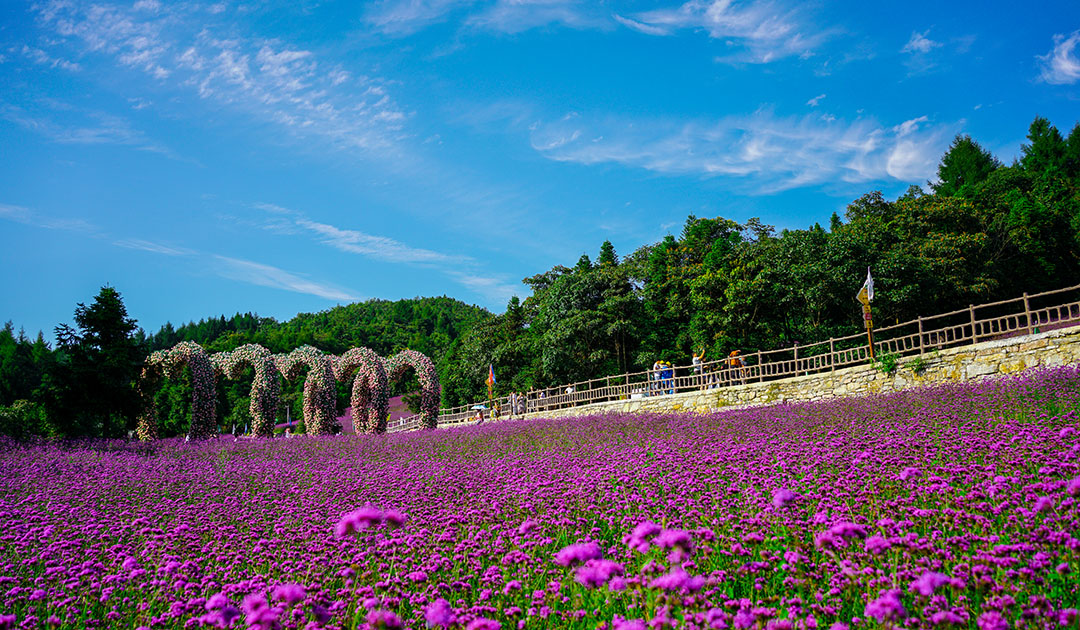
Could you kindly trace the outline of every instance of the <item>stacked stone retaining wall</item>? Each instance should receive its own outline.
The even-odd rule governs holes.
[[[1047,367],[1080,363],[1080,325],[1070,328],[992,341],[901,358],[894,372],[886,374],[870,365],[852,367],[771,381],[755,382],[717,389],[687,392],[670,395],[596,403],[569,408],[530,413],[526,417],[558,417],[586,415],[609,412],[693,412],[706,413],[739,406],[761,405],[789,401],[813,401],[839,396],[853,396],[874,394],[933,384],[963,381],[1014,373],[1034,367]]]

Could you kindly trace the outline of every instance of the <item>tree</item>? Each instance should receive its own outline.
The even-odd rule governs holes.
[[[1065,156],[1065,143],[1056,127],[1050,124],[1046,118],[1036,117],[1029,127],[1028,139],[1030,143],[1021,146],[1023,156],[1020,161],[1022,167],[1030,173],[1046,176],[1054,176],[1060,172]]]
[[[935,194],[946,196],[969,196],[974,186],[984,181],[995,170],[1001,166],[1000,162],[990,153],[984,149],[968,135],[957,135],[950,147],[942,158],[938,168],[938,182],[930,184]]]
[[[618,262],[618,258],[612,244],[609,240],[605,240],[601,246],[598,261],[598,266],[602,268],[617,266]]]
[[[145,352],[135,341],[136,321],[128,317],[121,295],[112,287],[104,286],[91,305],[78,304],[74,316],[77,329],[61,323],[56,330],[59,358],[50,376],[47,406],[52,420],[66,436],[118,437],[134,425],[140,403],[135,384]]]

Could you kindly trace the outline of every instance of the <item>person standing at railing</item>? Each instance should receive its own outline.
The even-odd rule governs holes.
[[[705,349],[703,348],[700,354],[696,353],[693,353],[692,358],[692,371],[694,378],[694,385],[698,386],[700,389],[704,389],[703,370],[703,362],[705,354]]]
[[[740,351],[736,349],[729,354],[728,365],[733,381],[737,378],[745,385],[745,363],[743,359],[740,355]]]
[[[658,358],[654,363],[649,374],[649,382],[648,395],[653,395],[658,394],[661,387],[660,380],[661,379],[662,363]]]
[[[674,377],[674,366],[669,362],[665,361],[662,368],[661,379],[663,393],[674,394],[675,392]]]

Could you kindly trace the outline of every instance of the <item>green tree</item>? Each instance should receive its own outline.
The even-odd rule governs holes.
[[[52,420],[66,436],[118,437],[134,425],[140,403],[135,386],[145,352],[135,341],[136,321],[128,317],[121,295],[110,286],[102,288],[91,305],[78,304],[74,316],[76,328],[63,324],[56,328],[58,360],[47,383],[50,390],[47,407]]]
[[[602,268],[612,267],[618,265],[618,258],[612,244],[609,240],[605,240],[601,246],[598,259],[598,266]]]
[[[934,193],[943,196],[969,196],[976,185],[986,180],[992,172],[1002,165],[994,156],[984,149],[968,135],[957,135],[950,147],[942,158],[938,168],[938,182],[930,184]]]
[[[1030,173],[1046,176],[1055,176],[1060,172],[1065,156],[1065,143],[1057,129],[1046,118],[1036,117],[1030,125],[1027,137],[1030,143],[1021,146],[1022,154],[1020,163],[1023,168]]]

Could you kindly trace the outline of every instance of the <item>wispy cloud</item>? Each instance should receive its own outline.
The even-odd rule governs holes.
[[[197,254],[197,252],[188,248],[170,246],[141,239],[134,238],[115,240],[112,245],[120,247],[171,256],[192,256]]]
[[[943,44],[928,38],[929,33],[929,29],[923,32],[913,32],[909,40],[901,50],[902,53],[907,53],[911,54],[920,53],[924,54],[942,46]]]
[[[262,225],[264,229],[291,235],[307,232],[320,242],[334,249],[379,261],[427,268],[444,275],[455,282],[495,303],[503,302],[521,291],[518,285],[502,275],[481,273],[479,262],[470,256],[444,253],[408,245],[389,237],[369,234],[358,230],[339,227],[310,219],[304,213],[271,203],[260,202],[251,205],[271,215]]]
[[[460,262],[469,259],[466,257],[448,255],[425,249],[411,247],[388,237],[368,234],[357,230],[344,229],[298,217],[296,224],[318,235],[322,242],[342,251],[358,254],[388,262],[405,263],[437,263]]]
[[[810,99],[805,104],[812,107],[817,107],[821,101],[827,96],[823,93]]]
[[[222,278],[254,285],[290,291],[342,302],[358,301],[362,298],[348,290],[334,285],[313,280],[303,275],[287,271],[278,267],[245,259],[203,252],[185,247],[165,244],[139,238],[126,238],[113,241],[114,246],[176,258],[186,258],[185,265],[205,265],[215,274]]]
[[[216,262],[215,271],[222,277],[255,285],[285,290],[324,298],[341,302],[354,302],[362,298],[344,289],[317,282],[273,266],[243,259],[214,255],[212,259]]]
[[[939,157],[956,131],[956,125],[931,125],[925,115],[887,128],[864,118],[850,123],[823,116],[778,117],[766,109],[747,116],[732,116],[713,122],[694,121],[677,123],[646,120],[620,120],[586,121],[571,115],[555,122],[541,125],[532,131],[531,146],[550,159],[584,164],[615,163],[662,173],[736,178],[745,182],[749,194],[765,194],[795,188],[872,181],[920,182],[934,175]]]
[[[482,12],[471,17],[466,23],[472,27],[506,33],[516,33],[550,25],[558,25],[578,29],[608,28],[612,26],[610,18],[606,15],[593,12],[590,8],[590,3],[574,0],[496,0],[495,4]]]
[[[1080,29],[1067,37],[1061,34],[1057,34],[1053,36],[1054,45],[1052,50],[1046,55],[1037,57],[1040,63],[1040,80],[1050,84],[1073,84],[1080,80],[1080,59],[1076,52],[1077,46],[1080,41]]]
[[[51,33],[44,40],[54,49],[74,48],[84,59],[105,59],[149,77],[159,89],[189,90],[208,101],[259,122],[277,125],[299,138],[321,137],[343,147],[388,154],[398,141],[406,115],[387,93],[385,82],[373,77],[357,75],[336,63],[323,60],[318,53],[272,39],[237,36],[227,14],[220,15],[210,7],[186,3],[141,2],[134,5],[106,5],[54,0],[35,6],[39,23]]]
[[[474,4],[475,0],[383,0],[368,10],[365,18],[368,23],[384,33],[392,35],[407,35],[444,20],[450,13],[459,8]]]
[[[22,206],[4,204],[0,204],[0,219],[11,221],[44,229],[80,232],[92,235],[97,235],[101,232],[100,228],[92,223],[80,218],[66,218],[52,217]]]
[[[512,296],[521,294],[521,289],[519,284],[510,281],[504,276],[494,277],[452,270],[448,270],[447,274],[456,282],[482,296],[490,302],[500,304],[506,303]]]
[[[25,57],[40,65],[45,65],[54,68],[59,68],[73,72],[81,70],[80,64],[63,59],[51,56],[43,50],[39,48],[23,45],[21,52]]]
[[[767,63],[791,56],[807,56],[833,34],[830,30],[817,28],[808,24],[795,9],[786,8],[775,2],[764,1],[737,2],[733,0],[691,0],[676,8],[653,10],[632,15],[632,19],[620,17],[619,22],[635,30],[653,35],[667,35],[683,29],[705,30],[712,38],[725,40],[739,49],[737,53],[719,58],[720,62],[745,63]]]
[[[41,103],[33,103],[22,106],[0,103],[0,119],[6,120],[60,144],[91,145],[120,145],[155,153],[174,159],[183,160],[174,151],[152,140],[139,130],[134,128],[126,119],[99,111],[87,111],[54,101],[48,101]]]
[[[367,12],[366,22],[385,34],[393,36],[408,35],[432,25],[446,21],[456,12],[466,12],[462,22],[469,29],[513,34],[550,25],[557,25],[579,29],[613,27],[612,18],[598,10],[599,6],[583,0],[496,0],[492,3],[475,0],[387,0],[377,4]]]

